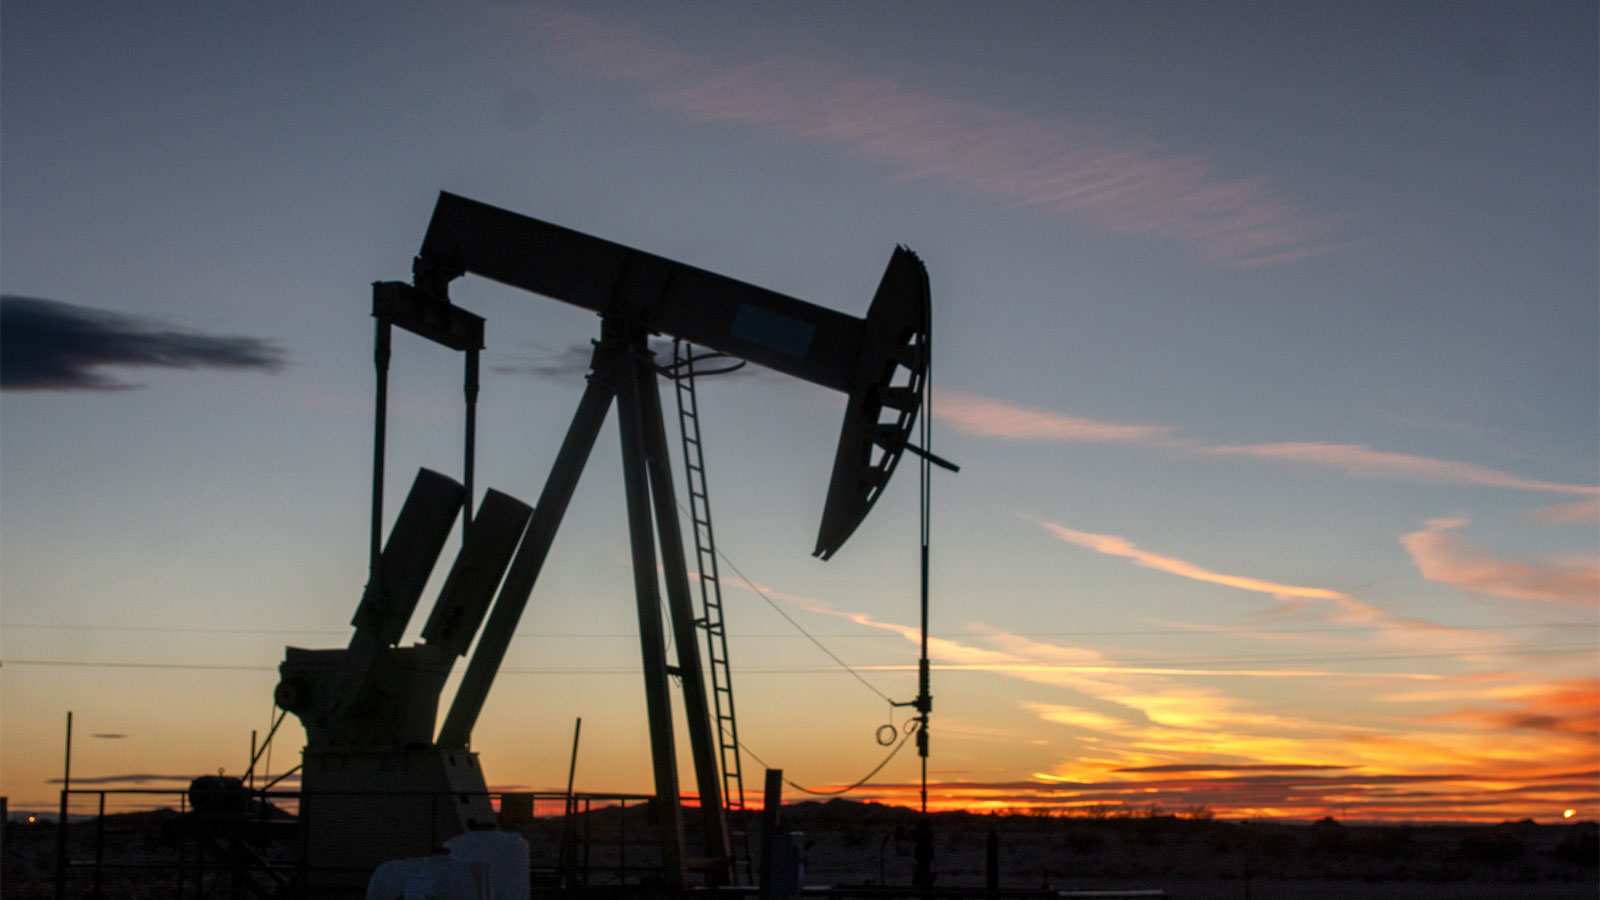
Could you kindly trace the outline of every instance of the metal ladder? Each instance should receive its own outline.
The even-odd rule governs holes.
[[[695,622],[706,633],[718,739],[724,802],[729,812],[742,814],[745,810],[742,771],[717,559],[706,478],[696,395],[693,347],[688,343],[675,341],[673,367],[684,459],[703,613]]]

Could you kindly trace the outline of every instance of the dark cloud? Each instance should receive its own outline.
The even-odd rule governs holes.
[[[1347,769],[1351,766],[1312,764],[1206,764],[1202,765],[1162,765],[1120,768],[1113,771],[1129,773],[1173,773],[1196,772],[1261,771],[1290,771]]]
[[[132,773],[95,776],[73,776],[70,783],[74,786],[132,784],[145,785],[155,785],[168,784],[187,786],[197,777],[212,774],[207,772],[197,772],[188,774],[168,774]],[[297,784],[299,780],[298,773],[272,778],[273,783],[279,785]],[[62,784],[64,780],[58,776],[44,780],[48,784]],[[258,771],[255,776],[259,783],[267,777]],[[242,773],[228,772],[232,777],[243,777]]]
[[[196,774],[180,775],[137,773],[87,777],[79,776],[71,778],[72,785],[135,783],[139,784],[160,783],[172,783],[186,785],[195,778]],[[58,777],[45,780],[49,784],[62,784],[64,780]]]
[[[208,335],[177,330],[110,312],[46,299],[0,295],[0,390],[113,390],[134,387],[97,371],[105,366],[246,369],[275,372],[284,365],[284,350],[269,341],[249,337]]]
[[[522,374],[545,380],[564,382],[580,382],[590,369],[593,347],[587,343],[570,345],[558,351],[543,354],[537,358],[512,364],[490,365],[491,371],[503,374]]]
[[[515,363],[490,366],[492,371],[503,374],[523,374],[546,380],[569,383],[578,382],[589,372],[594,348],[591,342],[572,344],[555,351],[547,351],[533,359]],[[714,351],[696,347],[695,352],[697,375],[730,375],[734,377],[757,376],[770,371],[762,367],[749,365],[736,358],[723,356],[706,357]],[[650,345],[656,364],[662,366],[670,365],[674,359],[672,342],[663,340],[652,340]]]

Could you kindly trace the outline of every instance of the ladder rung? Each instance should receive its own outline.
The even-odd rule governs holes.
[[[689,496],[689,514],[693,525],[704,615],[694,620],[696,627],[705,630],[719,741],[724,801],[729,810],[745,811],[741,753],[737,741],[726,630],[722,617],[722,605],[703,451],[699,422],[692,349],[684,348],[685,357],[678,357],[679,347],[674,345],[674,362],[679,365],[688,363],[682,377],[674,378],[683,444],[683,457]],[[732,835],[747,843],[747,834],[740,831]],[[677,674],[677,667],[669,667],[669,673]],[[744,861],[749,864],[747,849]]]

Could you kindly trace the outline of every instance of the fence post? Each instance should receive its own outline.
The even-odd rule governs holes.
[[[101,898],[105,811],[105,790],[99,792],[98,812],[96,823],[96,833],[92,896],[97,900]]]
[[[781,813],[783,777],[781,769],[767,768],[765,775],[761,843],[761,857],[759,869],[759,897],[763,900],[771,900],[773,892],[773,858],[776,845]]]
[[[69,710],[66,717],[66,727],[63,786],[61,794],[57,833],[58,838],[55,895],[56,900],[65,900],[66,892],[67,848],[67,828],[69,811],[70,771],[72,728],[73,713]]]

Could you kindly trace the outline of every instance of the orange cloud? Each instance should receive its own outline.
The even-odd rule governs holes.
[[[1488,820],[1548,816],[1551,809],[1596,807],[1593,778],[1581,774],[1594,760],[1598,687],[1592,678],[1542,683],[1532,671],[1474,672],[1475,654],[1515,653],[1507,637],[1391,618],[1335,591],[1335,616],[1371,615],[1374,630],[1334,639],[1344,646],[1380,647],[1377,659],[1392,659],[1397,647],[1450,655],[1426,673],[1305,670],[1299,657],[1279,668],[1209,670],[1200,666],[1119,664],[1113,651],[1048,642],[971,624],[967,635],[930,640],[936,671],[950,679],[962,672],[995,672],[1045,688],[1007,693],[1010,702],[1039,721],[1031,746],[1048,748],[1055,761],[1025,780],[997,781],[936,779],[930,787],[934,807],[977,809],[1016,806],[1141,808],[1157,802],[1168,810],[1207,805],[1220,815],[1405,819]],[[916,628],[837,608],[815,598],[784,595],[786,601],[916,642]],[[996,739],[1020,743],[1013,735],[964,736],[955,718],[934,727],[948,752],[993,756]],[[1287,694],[1277,686],[1255,693],[1256,676],[1336,678],[1316,694]],[[903,803],[915,800],[917,785],[886,781],[857,790],[853,797]],[[1128,558],[1170,562],[1121,538],[1076,532],[1092,544]],[[1294,586],[1243,577],[1244,587],[1272,594]],[[1216,574],[1179,560],[1179,574]],[[1258,640],[1272,634],[1240,631],[1232,636]]]
[[[1333,220],[1304,213],[1261,177],[1226,177],[1204,156],[1169,152],[1154,141],[1109,134],[1104,128],[1068,119],[1034,117],[1006,108],[941,96],[858,71],[837,60],[780,55],[741,65],[687,52],[669,40],[624,23],[583,13],[542,10],[526,15],[553,58],[570,69],[597,78],[642,84],[648,103],[691,120],[747,124],[787,138],[828,145],[896,170],[906,178],[933,178],[1016,205],[1038,207],[1088,222],[1110,233],[1170,238],[1194,245],[1212,262],[1232,266],[1262,266],[1324,253],[1332,249]]]
[[[1467,524],[1467,519],[1431,519],[1424,530],[1406,534],[1400,539],[1424,578],[1476,592],[1512,599],[1592,604],[1600,599],[1600,569],[1593,560],[1556,561],[1537,564],[1499,558],[1447,532]]]
[[[1479,692],[1471,698],[1477,702],[1463,705],[1453,711],[1432,716],[1434,721],[1459,722],[1488,731],[1503,732],[1508,730],[1544,732],[1554,735],[1570,735],[1592,742],[1600,742],[1600,679],[1571,679],[1551,683],[1506,685]]]
[[[1320,600],[1353,601],[1350,596],[1340,592],[1319,588],[1283,584],[1250,577],[1217,573],[1180,559],[1163,556],[1139,549],[1134,543],[1122,537],[1079,531],[1054,523],[1036,522],[1064,541],[1106,554],[1132,559],[1138,565],[1197,580],[1270,595],[1281,600]]]

